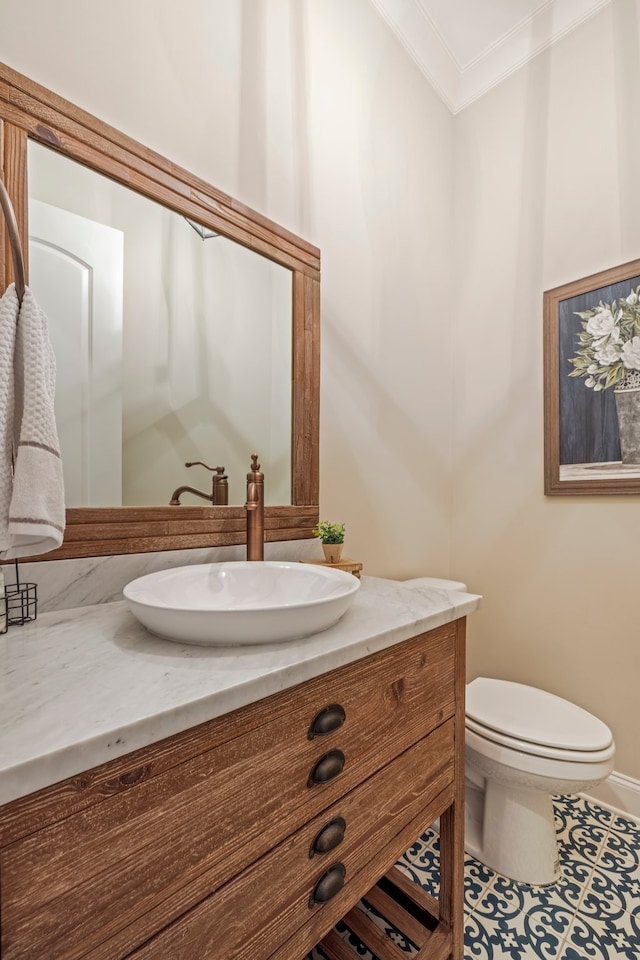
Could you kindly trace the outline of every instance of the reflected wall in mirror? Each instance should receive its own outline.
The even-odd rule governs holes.
[[[202,467],[185,468],[185,462],[202,461],[212,466],[223,465],[228,479],[228,503],[244,503],[248,451],[257,449],[268,470],[267,504],[291,503],[292,271],[31,140],[28,145],[29,237],[29,284],[48,317],[58,368],[56,411],[64,469],[67,507],[167,505],[174,489],[185,483],[211,494],[211,475]],[[181,497],[183,504],[200,502],[192,493]]]
[[[78,381],[66,396],[66,405],[81,409],[80,398],[91,394],[95,402],[82,413],[79,433],[70,432],[67,443],[85,445],[101,473],[108,458],[111,476],[105,489],[78,474],[71,483],[64,544],[43,560],[240,544],[245,542],[244,480],[253,451],[259,453],[266,480],[265,540],[309,539],[318,519],[320,254],[316,247],[4,64],[0,64],[0,167],[16,212],[25,255],[29,233],[28,164],[32,187],[33,242],[31,249],[34,293],[54,317],[59,308],[48,302],[46,273],[75,273],[73,283],[62,282],[63,295],[83,304],[73,330],[61,322],[55,335],[61,369],[72,370]],[[41,232],[50,229],[51,207],[58,221],[75,216],[97,225],[109,252],[99,255],[100,266],[111,276],[111,287],[86,268],[87,258],[71,259]],[[210,491],[211,478],[200,465],[187,469],[181,464],[192,459],[226,467],[231,491],[229,506],[196,505],[188,493],[179,507],[167,505],[174,488],[185,484]],[[124,212],[123,193],[153,211],[151,221],[128,238],[125,220],[139,215]],[[69,197],[93,174],[107,179],[83,205]],[[7,285],[14,278],[5,232],[0,229],[0,274]],[[88,278],[108,291],[89,324]],[[89,376],[90,338],[99,338],[92,351],[106,361],[96,380]],[[51,194],[43,164],[52,160],[67,172],[53,175],[59,194]],[[131,273],[146,280],[160,276],[160,288],[129,289]],[[247,392],[257,360],[264,381],[256,394]],[[220,236],[203,241],[185,218]],[[241,279],[233,293],[223,292],[220,282]],[[145,324],[128,327],[131,314],[145,315]],[[119,477],[123,506],[115,507]],[[186,261],[187,249],[196,249],[195,259]],[[248,329],[248,315],[260,325]],[[289,324],[282,320],[285,302]],[[242,420],[248,412],[258,420]]]

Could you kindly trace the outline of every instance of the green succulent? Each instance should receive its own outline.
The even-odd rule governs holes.
[[[327,521],[319,521],[313,531],[313,535],[319,538],[322,543],[331,544],[339,544],[344,542],[345,523],[331,523]]]

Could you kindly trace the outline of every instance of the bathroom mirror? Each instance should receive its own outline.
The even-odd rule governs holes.
[[[90,209],[69,208],[61,199],[87,178],[100,177],[103,207],[121,202],[104,199],[112,189],[132,195],[136,204],[148,204],[155,221],[151,230],[159,248],[154,272],[162,273],[166,285],[155,297],[156,330],[125,333],[126,309],[120,336],[124,364],[116,363],[118,335],[104,348],[110,359],[101,391],[129,407],[134,419],[121,418],[124,506],[115,506],[113,489],[90,495],[74,492],[68,507],[64,545],[42,559],[113,554],[244,543],[245,537],[244,480],[252,452],[259,452],[268,490],[265,522],[266,540],[308,538],[318,518],[319,294],[320,258],[317,248],[8,67],[0,63],[0,152],[3,176],[15,208],[27,261],[31,231],[35,296],[48,269],[56,241],[41,241],[43,217],[46,225],[51,209],[105,225],[105,218]],[[199,505],[187,494],[180,507],[167,505],[173,489],[183,483],[210,491],[210,475],[201,467],[179,467],[184,461],[201,459],[213,466],[224,464],[230,480],[230,506]],[[190,290],[212,286],[218,315],[212,319],[211,307],[179,287],[167,264],[194,275]],[[137,371],[139,389],[126,385],[125,371],[128,336],[135,350],[149,353],[146,372]],[[0,268],[7,284],[13,276],[4,230],[0,242]],[[214,275],[235,276],[239,285],[236,295],[212,284]],[[229,330],[238,335],[228,356],[213,351]],[[252,365],[258,358],[263,380],[251,394]],[[42,185],[52,176],[63,193],[57,197]],[[121,226],[107,221],[106,228],[114,233],[116,260]],[[159,407],[148,403],[150,381],[160,396]],[[183,252],[193,246],[196,258],[184,267]],[[149,443],[164,435],[172,437],[175,446]],[[217,266],[206,260],[217,243]],[[49,265],[42,266],[42,251],[48,242]],[[89,440],[100,432],[90,425],[84,429]],[[190,447],[197,436],[202,444],[191,456]],[[191,381],[183,375],[196,366]],[[258,326],[248,327],[250,313]],[[33,178],[32,200],[27,183]]]
[[[265,504],[291,503],[291,443],[292,271],[31,139],[28,144],[29,286],[46,313],[57,363],[56,417],[63,465],[66,503],[68,507],[167,506],[176,487],[187,484],[212,494],[212,474],[196,462],[225,466],[228,504],[244,504],[248,450],[258,449],[269,473]],[[182,495],[183,504],[202,504],[204,500],[189,492]]]

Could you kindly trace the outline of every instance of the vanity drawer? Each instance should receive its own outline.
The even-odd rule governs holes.
[[[0,849],[0,888],[2,892],[2,960],[30,960],[39,954],[51,960],[75,960],[88,954],[100,960],[118,960],[206,897],[447,719],[454,713],[454,623],[290,689],[202,726],[199,752],[184,758],[178,745],[173,752],[164,746],[157,768],[147,755],[157,756],[157,746],[131,754],[131,775],[120,775],[114,796],[100,797],[80,812],[48,825],[44,816],[34,818],[34,832]],[[307,738],[310,725],[317,713],[330,704],[339,704],[347,715],[344,724],[326,735]],[[334,750],[344,754],[344,769],[331,781],[309,787],[309,774],[319,759]],[[42,791],[29,805],[47,811],[47,791]],[[93,773],[103,782],[111,764]],[[122,760],[113,765],[122,771]]]
[[[368,780],[334,804],[228,884],[131,955],[131,960],[188,960],[265,960],[290,940],[299,944],[300,928],[310,926],[307,937],[312,946],[376,881],[367,876],[363,886],[357,882],[367,864],[440,796],[444,809],[452,799],[446,788],[453,783],[453,721],[449,721],[428,737],[416,744]],[[346,825],[343,840],[329,852],[309,856],[312,843],[327,822],[342,817]],[[340,876],[345,869],[344,886],[326,904],[309,902],[316,885],[331,868]],[[403,840],[379,871],[385,872],[414,838]],[[305,951],[294,947],[299,958]],[[324,919],[329,903],[333,909]],[[421,830],[430,824],[423,821]]]

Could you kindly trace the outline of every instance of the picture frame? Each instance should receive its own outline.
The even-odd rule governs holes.
[[[543,296],[544,331],[544,495],[640,494],[640,258],[546,291]]]

